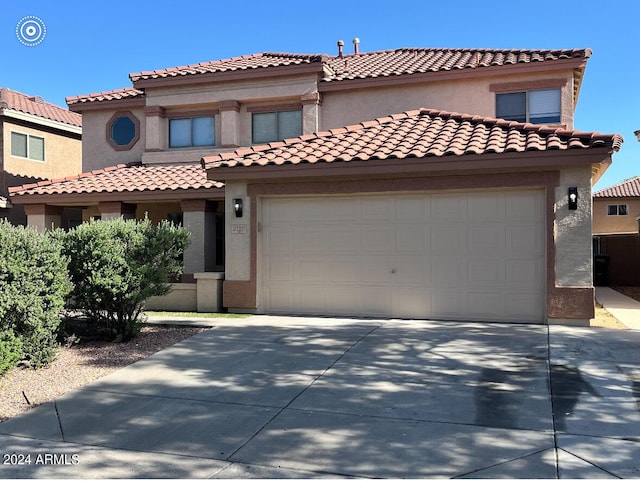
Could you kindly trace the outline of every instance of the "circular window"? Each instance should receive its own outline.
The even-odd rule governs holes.
[[[107,140],[115,150],[130,150],[139,138],[139,120],[129,112],[121,112],[114,115],[107,124]]]

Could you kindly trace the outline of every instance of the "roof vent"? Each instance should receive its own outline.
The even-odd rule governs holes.
[[[342,40],[338,40],[337,44],[338,48],[338,57],[343,57],[343,51],[344,41]]]
[[[359,53],[359,49],[360,39],[357,37],[356,36],[353,40],[354,50],[354,54],[358,55]]]
[[[39,104],[44,104],[44,99],[40,96],[32,96],[34,97],[29,97],[29,100]]]

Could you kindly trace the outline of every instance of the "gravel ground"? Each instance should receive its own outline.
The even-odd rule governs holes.
[[[146,357],[169,346],[208,329],[205,328],[194,328],[155,326],[146,326],[134,340],[126,343],[113,343],[92,341],[61,348],[57,359],[46,368],[39,370],[17,367],[0,378],[0,422],[25,412],[39,404],[55,399],[72,390]]]

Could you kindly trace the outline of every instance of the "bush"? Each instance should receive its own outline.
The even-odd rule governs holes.
[[[67,275],[67,261],[61,254],[61,244],[57,238],[49,233],[40,233],[32,229],[11,226],[6,220],[0,220],[0,328],[3,358],[0,364],[7,365],[22,359],[32,367],[38,368],[52,361],[56,356],[58,345],[56,339],[56,332],[60,323],[60,313],[64,307],[64,300],[71,287]]]
[[[143,324],[141,313],[145,300],[152,296],[167,294],[170,290],[169,277],[182,273],[181,257],[188,243],[189,231],[165,221],[154,227],[149,220],[137,221],[118,219],[110,221],[93,221],[85,223],[62,235],[64,253],[69,259],[69,274],[74,286],[71,296],[72,307],[82,310],[101,338],[113,341],[126,341],[136,336]]]
[[[13,331],[8,330],[0,332],[0,375],[1,375],[13,368],[22,358],[22,350],[23,346],[22,341],[13,334]]]

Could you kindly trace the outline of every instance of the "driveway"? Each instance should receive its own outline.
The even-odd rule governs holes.
[[[390,477],[531,478],[640,477],[640,332],[532,325],[421,321],[393,321],[255,316],[247,319],[215,320],[215,327],[24,415],[0,424],[0,478],[39,477],[91,478],[320,477]]]

